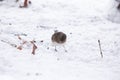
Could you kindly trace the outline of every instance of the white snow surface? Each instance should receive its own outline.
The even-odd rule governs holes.
[[[31,0],[32,4],[27,8],[21,8],[17,7],[22,3],[14,3],[14,0],[5,0],[7,1],[0,2],[0,80],[120,80],[120,23],[114,23],[108,20],[107,16],[113,5],[111,0]],[[67,41],[65,45],[67,52],[65,52],[63,46],[57,46],[58,52],[54,52],[54,47],[51,42],[51,37],[54,32],[54,30],[58,30],[66,33],[67,37]],[[36,40],[36,44],[38,48],[35,55],[31,55],[32,47],[28,46],[24,46],[23,50],[19,50],[2,41],[3,40],[15,44],[19,45],[21,42],[15,34],[20,34],[21,37],[27,41]],[[103,58],[101,58],[99,49],[98,40],[102,41],[101,42],[101,46],[103,54]],[[39,42],[43,39],[43,43]]]

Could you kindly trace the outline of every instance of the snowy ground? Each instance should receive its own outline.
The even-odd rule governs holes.
[[[54,0],[32,0],[32,5],[28,8],[22,9],[18,8],[18,4],[12,3],[11,4],[4,2],[0,2],[0,40],[4,40],[19,45],[20,41],[15,34],[20,34],[22,38],[29,41],[33,39],[37,41],[36,45],[38,46],[35,56],[31,54],[31,47],[25,47],[21,51],[1,41],[0,42],[0,80],[120,80],[120,32],[120,24],[111,22],[112,21],[107,20],[106,16],[111,6],[111,0]],[[67,34],[67,40],[66,47],[69,52],[64,52],[64,49],[58,45],[58,52],[55,52],[51,42],[51,36],[56,29],[63,32]],[[102,59],[100,55],[98,43],[98,39],[100,39],[104,58]],[[43,43],[39,42],[43,39]]]

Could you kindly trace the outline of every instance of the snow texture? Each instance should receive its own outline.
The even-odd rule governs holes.
[[[112,0],[31,0],[32,4],[27,8],[20,8],[18,6],[23,4],[23,0],[17,3],[13,2],[16,0],[5,0],[0,2],[0,80],[120,80],[120,23],[119,25],[120,19],[120,12],[116,10],[117,2]],[[60,45],[57,46],[58,52],[54,52],[54,47],[51,41],[51,37],[55,30],[62,31],[67,35],[67,41],[65,45],[67,52],[65,52],[63,47]],[[38,48],[37,49],[35,55],[31,55],[32,47],[30,43],[24,46],[23,45],[23,50],[19,50],[15,47],[10,45],[19,45],[23,42],[17,38],[17,35],[20,35],[23,39],[28,41],[35,40]],[[101,46],[103,55],[103,58],[101,58],[98,40],[102,41],[101,42]]]

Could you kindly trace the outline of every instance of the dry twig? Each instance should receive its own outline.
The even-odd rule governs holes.
[[[36,44],[35,46],[35,41],[33,40],[34,41],[30,41],[33,46],[32,53],[34,55],[35,55],[35,51],[37,48]]]
[[[101,57],[102,59],[103,57],[103,53],[102,52],[100,40],[98,40],[99,46]]]

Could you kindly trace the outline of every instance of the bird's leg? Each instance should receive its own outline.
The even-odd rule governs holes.
[[[57,52],[56,45],[55,47],[55,51]]]
[[[66,53],[67,51],[64,45],[63,46],[63,47],[65,51]]]

